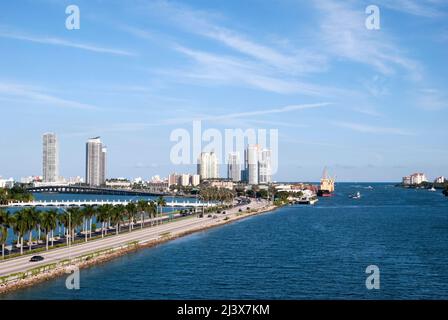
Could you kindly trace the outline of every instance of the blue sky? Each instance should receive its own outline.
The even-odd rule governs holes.
[[[2,134],[0,140],[0,175],[6,178],[41,174],[41,134],[48,131],[57,132],[60,145],[60,173],[65,176],[84,175],[85,142],[89,137],[100,136],[108,147],[108,176],[127,177],[165,175],[172,171],[194,171],[194,166],[176,167],[170,163],[169,154],[173,143],[169,141],[171,130],[178,128],[191,129],[193,119],[203,119],[203,128],[274,128],[279,130],[279,170],[274,180],[317,181],[325,165],[341,181],[395,181],[414,171],[424,171],[429,176],[447,175],[448,145],[446,124],[448,117],[448,2],[444,0],[348,1],[249,0],[241,1],[79,1],[1,1],[0,8],[0,103]],[[370,3],[380,7],[381,30],[365,29],[365,9]],[[81,14],[81,30],[67,30],[65,9],[68,4],[78,4]],[[291,107],[313,104],[314,108]]]

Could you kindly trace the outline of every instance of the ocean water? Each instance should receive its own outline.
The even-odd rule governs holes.
[[[371,184],[374,189],[367,189],[367,184],[348,184],[337,184],[337,191],[334,197],[320,200],[315,206],[289,206],[272,212],[238,221],[221,227],[194,234],[151,248],[140,250],[104,264],[81,270],[80,279],[81,290],[66,290],[64,277],[59,278],[0,297],[4,299],[448,299],[448,198],[437,192],[396,188],[391,184]],[[365,285],[367,275],[365,271],[368,265],[377,265],[380,271],[380,289],[368,290]],[[357,200],[351,199],[347,195],[360,190],[362,198]]]

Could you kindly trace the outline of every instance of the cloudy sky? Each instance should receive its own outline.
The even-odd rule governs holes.
[[[166,1],[93,1],[20,0],[0,2],[0,107],[2,132],[0,136],[0,177],[17,177],[41,174],[41,135],[48,131],[57,132],[60,143],[60,173],[65,176],[85,175],[85,142],[89,137],[100,136],[108,147],[108,177],[149,177],[156,174],[164,176],[173,171],[194,171],[194,166],[177,167],[170,162],[170,133],[179,127],[192,131],[192,120],[202,120],[203,128],[279,129],[279,168],[274,180],[317,181],[325,165],[341,181],[397,181],[404,175],[417,171],[426,172],[429,177],[448,174],[448,102],[448,4],[447,0],[343,1],[322,0]],[[66,30],[66,6],[77,4],[82,16],[79,30]],[[380,31],[365,28],[366,7],[373,4],[380,8]]]

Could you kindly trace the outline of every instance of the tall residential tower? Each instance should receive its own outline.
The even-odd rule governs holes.
[[[100,186],[104,184],[106,180],[106,156],[107,150],[105,146],[101,143],[100,137],[96,137],[88,140],[86,144],[86,183],[91,186]]]
[[[43,164],[42,162],[43,170],[43,182],[57,182],[59,179],[59,168],[58,149],[57,136],[53,133],[45,133],[43,136]]]
[[[197,172],[202,180],[205,179],[214,179],[219,178],[218,160],[216,154],[213,152],[202,152],[199,157],[198,160],[198,168]]]
[[[240,156],[238,152],[231,152],[230,154],[229,152],[228,165],[228,173],[227,175],[228,179],[233,180],[231,181],[237,182],[241,181],[241,171]]]

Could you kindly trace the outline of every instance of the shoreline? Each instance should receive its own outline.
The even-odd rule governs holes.
[[[0,295],[5,294],[41,283],[69,273],[67,270],[71,267],[75,266],[80,269],[87,268],[104,263],[116,258],[141,249],[151,248],[163,243],[198,232],[221,226],[240,220],[265,213],[274,211],[281,206],[270,205],[253,212],[242,213],[239,215],[236,214],[228,219],[221,219],[211,224],[204,226],[197,226],[187,230],[165,234],[160,234],[159,238],[151,240],[144,240],[133,242],[117,247],[113,247],[86,255],[72,258],[71,261],[66,260],[32,269],[22,273],[22,278],[15,279],[0,285]]]

